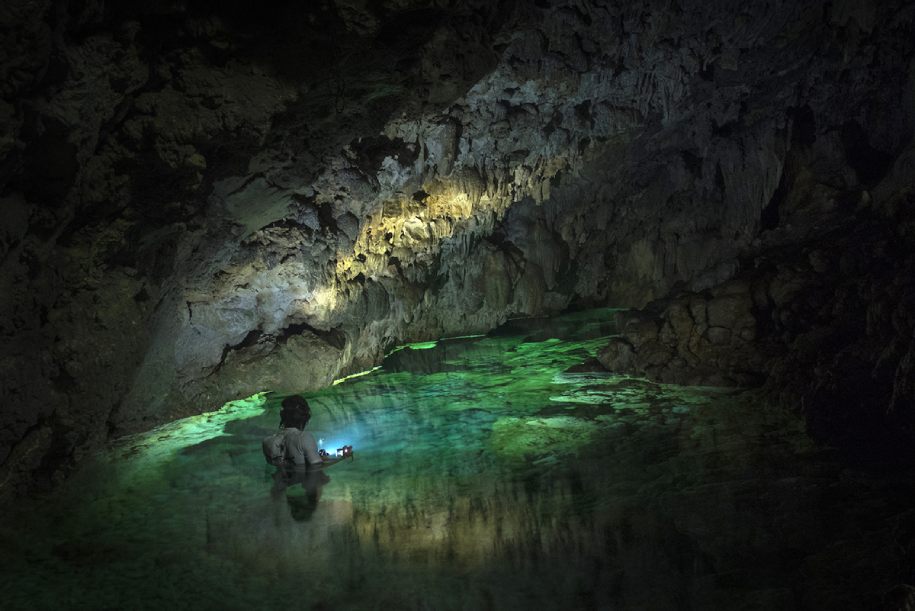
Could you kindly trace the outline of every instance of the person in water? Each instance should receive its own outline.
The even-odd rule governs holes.
[[[343,457],[332,457],[324,452],[320,452],[312,432],[304,430],[311,418],[311,411],[307,401],[299,395],[290,395],[283,400],[280,416],[280,431],[264,439],[264,453],[268,463],[281,467],[312,468],[335,463],[345,457],[351,457],[351,448],[347,447],[350,451]]]
[[[318,450],[317,444],[311,432],[304,429],[312,417],[310,407],[305,399],[298,395],[292,395],[283,399],[280,425],[283,430],[284,444],[284,462],[297,467],[314,466],[322,466],[324,461]]]
[[[271,494],[275,499],[285,496],[293,519],[300,521],[308,519],[314,511],[320,498],[321,487],[331,479],[324,473],[322,467],[339,461],[340,459],[322,455],[319,451],[314,436],[306,428],[311,416],[310,407],[305,399],[297,394],[283,399],[280,417],[280,431],[274,436],[266,438],[264,444],[265,455],[276,452],[277,456],[267,456],[269,462],[278,467],[273,477],[274,483]],[[286,491],[296,484],[301,484],[306,496],[287,495]]]

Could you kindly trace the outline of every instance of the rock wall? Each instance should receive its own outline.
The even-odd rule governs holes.
[[[915,248],[910,190],[894,202],[900,206],[888,217],[866,204],[817,238],[785,245],[754,256],[735,279],[703,292],[686,292],[650,305],[646,310],[628,312],[621,318],[622,333],[601,352],[599,359],[609,370],[633,372],[671,383],[737,386],[763,386],[767,394],[802,413],[813,436],[836,447],[855,462],[910,465],[915,458],[911,451],[915,430],[915,315]]]
[[[2,415],[0,423],[0,489],[8,491],[25,478],[49,482],[98,442],[264,389],[305,390],[377,362],[387,348],[402,341],[487,330],[511,316],[548,314],[574,304],[642,305],[676,290],[708,291],[737,274],[747,256],[773,243],[760,231],[793,231],[787,210],[797,208],[805,237],[815,235],[818,213],[878,184],[909,144],[912,131],[912,6],[905,2],[732,3],[511,2],[419,0],[284,2],[268,7],[249,2],[149,2],[143,6],[15,0],[0,8],[3,42],[0,160],[0,195],[6,219],[0,236]]]
[[[912,182],[915,147],[910,146],[896,158],[886,176],[869,186],[862,175],[845,166],[840,173],[853,178],[840,188],[828,182],[837,168],[824,173],[821,158],[811,155],[811,147],[802,143],[791,149],[786,166],[787,178],[779,211],[783,219],[779,227],[763,232],[756,247],[745,252],[735,278],[704,291],[684,291],[621,316],[621,333],[600,353],[599,360],[608,370],[633,372],[671,383],[764,387],[767,394],[804,414],[809,432],[855,461],[883,466],[913,463],[912,443],[915,438],[915,243]]]

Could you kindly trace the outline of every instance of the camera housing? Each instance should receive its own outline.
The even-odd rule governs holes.
[[[353,455],[353,445],[344,445],[343,447],[336,450],[336,455],[343,458],[352,457]]]

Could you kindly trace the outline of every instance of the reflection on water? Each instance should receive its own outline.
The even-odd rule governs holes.
[[[517,321],[484,338],[466,338],[416,345],[392,353],[381,370],[309,396],[314,415],[310,427],[329,449],[354,444],[356,458],[316,473],[280,473],[264,467],[259,440],[277,425],[279,397],[260,396],[126,440],[104,453],[50,497],[6,509],[0,533],[3,608],[255,608],[290,604],[307,609],[540,609],[545,608],[720,609],[880,608],[912,582],[910,552],[915,533],[911,479],[902,475],[876,478],[841,468],[828,453],[812,447],[795,419],[761,404],[751,395],[718,389],[673,387],[605,373],[565,373],[594,354],[612,331],[607,310],[579,313],[548,321]]]

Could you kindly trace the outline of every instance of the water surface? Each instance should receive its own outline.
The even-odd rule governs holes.
[[[2,609],[265,608],[291,604],[302,609],[731,609],[876,608],[890,604],[912,577],[912,562],[904,556],[915,538],[911,479],[903,475],[877,477],[844,468],[828,450],[812,446],[796,417],[764,405],[754,395],[727,389],[675,387],[608,373],[570,373],[566,370],[593,356],[613,332],[611,311],[598,310],[538,321],[514,321],[491,335],[418,344],[392,352],[381,369],[308,396],[314,415],[310,427],[326,448],[355,445],[356,459],[292,481],[264,466],[259,440],[277,427],[279,398],[266,393],[120,442],[99,455],[52,495],[4,509],[1,537]]]

